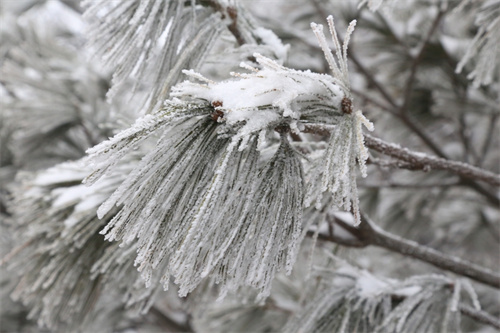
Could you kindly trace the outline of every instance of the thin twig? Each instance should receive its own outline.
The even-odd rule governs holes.
[[[385,155],[390,156],[409,163],[414,166],[422,169],[423,170],[443,170],[450,171],[462,177],[472,179],[480,180],[496,186],[500,186],[500,176],[494,173],[465,163],[427,155],[411,151],[394,144],[390,144],[365,133],[365,142],[368,147]]]
[[[491,270],[454,256],[448,255],[431,248],[422,245],[414,241],[408,240],[393,234],[387,232],[378,227],[369,219],[364,215],[360,227],[361,232],[367,236],[370,244],[385,248],[401,254],[421,260],[434,266],[460,275],[465,276],[482,283],[496,288],[500,288],[500,274]]]
[[[398,113],[398,119],[400,119],[406,127],[407,127],[423,141],[426,145],[428,147],[437,155],[442,158],[448,159],[448,157],[438,144],[437,145],[434,141],[425,131],[419,124],[416,119],[408,113]]]
[[[367,94],[360,91],[351,87],[351,92],[356,95],[360,96],[361,98],[362,99],[372,104],[373,104],[381,109],[386,111],[396,116],[396,115],[393,109],[389,106],[385,105],[381,102],[380,102],[369,96]]]
[[[495,131],[495,125],[498,118],[498,114],[493,114],[490,120],[489,125],[486,136],[478,162],[478,166],[483,166],[485,160],[491,146],[491,145]]]
[[[471,146],[470,141],[470,134],[467,128],[466,116],[464,112],[460,112],[458,119],[458,129],[459,127],[458,133],[461,141],[464,148],[463,151],[463,155],[462,159],[467,163],[471,163],[471,158],[477,162],[478,158]]]
[[[425,51],[428,46],[431,39],[445,13],[444,11],[440,10],[436,16],[421,46],[410,67],[410,74],[405,87],[403,97],[403,101],[397,109],[397,113],[404,124],[416,134],[430,149],[440,157],[444,158],[448,158],[444,151],[432,139],[412,116],[408,113],[408,109],[411,99],[411,95],[416,78],[417,70],[423,57]]]
[[[370,220],[366,215],[362,214],[362,221],[358,228],[352,226],[344,229],[352,235],[353,240],[345,238],[334,238],[320,234],[318,239],[337,243],[345,246],[362,247],[371,246],[376,246],[420,260],[441,269],[449,271],[462,276],[468,277],[478,282],[500,289],[500,274],[489,269],[475,264],[455,256],[449,255],[418,243],[387,232],[379,227]],[[343,220],[338,218],[334,221],[338,223]],[[349,223],[343,222],[342,226]]]
[[[406,183],[389,182],[383,183],[362,183],[357,185],[363,188],[401,188],[424,189],[428,189],[434,187],[449,187],[461,184],[455,180],[451,180],[453,181],[438,183],[425,184],[416,183],[418,184]]]
[[[498,329],[500,329],[500,321],[498,317],[495,317],[488,313],[482,310],[478,310],[471,307],[463,304],[459,304],[459,309],[461,313],[477,321],[485,324],[490,325]]]
[[[393,108],[397,108],[397,105],[387,91],[383,87],[365,67],[362,63],[354,54],[354,52],[350,52],[348,55],[349,59],[355,64],[357,69],[362,73],[372,86],[374,86],[384,98]]]
[[[404,92],[403,102],[399,108],[399,113],[403,114],[407,112],[410,101],[411,94],[416,77],[417,70],[420,63],[423,57],[425,51],[431,39],[441,20],[445,13],[444,11],[440,10],[436,16],[421,46],[419,51],[413,60],[410,69],[410,73]]]
[[[202,1],[202,4],[205,4],[211,7],[216,11],[220,12],[223,18],[229,16],[231,22],[227,25],[228,29],[235,38],[240,46],[246,44],[247,42],[243,36],[237,25],[238,15],[236,8],[229,6],[225,8],[218,1],[211,0]]]

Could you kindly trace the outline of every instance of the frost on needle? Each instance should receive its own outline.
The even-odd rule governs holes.
[[[321,25],[312,22],[311,26],[317,38],[334,77],[334,82],[342,88],[344,96],[340,105],[344,115],[332,133],[317,178],[320,183],[319,194],[309,191],[306,205],[311,204],[315,197],[317,205],[321,203],[322,192],[329,191],[333,197],[333,203],[338,208],[353,212],[356,224],[360,224],[359,203],[355,172],[357,160],[362,176],[366,178],[366,161],[368,157],[368,151],[364,144],[364,139],[362,131],[362,124],[368,129],[373,131],[373,124],[365,118],[360,110],[353,111],[347,60],[347,49],[350,38],[356,24],[355,20],[350,23],[343,44],[341,45],[335,29],[333,17],[329,15],[327,19],[330,31],[336,51],[336,61],[328,44]],[[311,189],[317,190],[318,186],[310,186]],[[319,175],[321,172],[321,180]]]
[[[113,171],[118,160],[132,153],[142,155],[142,160],[127,178],[99,209],[98,214],[102,217],[117,206],[118,212],[102,231],[108,241],[137,242],[136,265],[149,287],[155,270],[162,270],[164,287],[168,286],[170,274],[179,286],[180,296],[189,293],[206,278],[220,285],[221,295],[247,285],[258,289],[261,297],[267,297],[275,274],[280,271],[291,271],[301,239],[305,235],[301,231],[304,194],[304,181],[301,158],[289,141],[289,133],[299,135],[306,125],[335,126],[324,160],[321,191],[332,191],[339,207],[345,207],[352,200],[357,214],[357,200],[354,168],[357,159],[364,174],[367,155],[360,124],[371,125],[359,111],[352,113],[346,58],[346,42],[342,54],[338,53],[339,65],[334,62],[331,52],[326,53],[334,76],[290,69],[259,54],[254,54],[257,65],[240,64],[247,73],[230,73],[234,78],[220,82],[215,82],[191,70],[183,72],[195,80],[180,83],[172,89],[171,97],[161,109],[138,120],[134,125],[88,151],[95,170],[87,179],[88,183],[96,182],[101,176]],[[270,157],[262,153],[265,149],[272,152]],[[320,27],[315,25],[314,31],[318,34]]]

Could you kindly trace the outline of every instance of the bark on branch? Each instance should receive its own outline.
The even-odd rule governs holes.
[[[494,173],[462,162],[453,161],[442,158],[430,156],[420,153],[411,151],[398,145],[385,142],[368,134],[365,134],[365,142],[366,146],[385,155],[390,156],[409,163],[414,168],[426,171],[433,170],[443,170],[450,171],[465,178],[480,180],[484,181],[492,185],[500,186],[500,176]]]
[[[373,223],[369,218],[362,214],[362,221],[359,227],[355,227],[344,221],[338,218],[334,218],[335,227],[339,227],[350,233],[354,239],[347,239],[335,237],[335,234],[331,235],[327,235],[319,234],[318,239],[334,242],[341,245],[355,247],[378,246],[422,261],[430,264],[438,268],[449,271],[462,276],[468,277],[478,282],[500,289],[500,274],[489,269],[451,255],[448,255],[436,250],[422,245],[414,241],[408,240],[393,234],[386,232]]]
[[[485,324],[490,325],[498,329],[500,329],[500,321],[499,319],[484,311],[475,309],[469,306],[463,304],[459,304],[459,309],[461,313],[477,321]]]
[[[423,153],[415,152],[395,144],[386,142],[371,135],[364,133],[366,147],[388,156],[396,158],[398,162],[390,162],[388,165],[411,170],[421,170],[425,171],[438,170],[448,171],[454,173],[463,178],[483,181],[495,186],[500,186],[500,175],[494,173],[490,171],[479,168],[466,163],[460,162],[438,157],[427,155]],[[309,124],[305,126],[304,133],[312,133],[329,136],[331,129],[324,126],[319,127]],[[374,160],[379,164],[383,165],[383,161]]]

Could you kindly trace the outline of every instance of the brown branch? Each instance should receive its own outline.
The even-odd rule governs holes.
[[[452,255],[445,254],[429,247],[424,246],[414,241],[408,240],[393,234],[386,232],[373,223],[368,217],[362,214],[362,221],[358,228],[352,227],[346,229],[356,240],[345,242],[343,237],[341,240],[335,238],[322,236],[317,239],[335,242],[348,247],[351,242],[356,247],[376,246],[420,260],[441,269],[449,271],[462,276],[468,277],[478,282],[500,289],[500,274],[489,269],[480,266]],[[336,222],[342,220],[336,217]],[[342,225],[349,224],[344,221]]]
[[[401,254],[421,260],[434,266],[460,275],[465,276],[482,283],[496,288],[500,288],[500,274],[491,270],[454,256],[448,255],[410,240],[405,239],[396,235],[387,232],[381,229],[374,224],[367,217],[363,217],[360,228],[369,240],[370,244],[385,248]]]
[[[383,161],[374,158],[370,158],[369,162],[383,166],[402,168],[406,169],[427,171],[434,170],[440,170],[452,172],[456,174],[462,178],[480,180],[495,186],[500,186],[500,175],[471,165],[466,163],[455,161],[428,155],[412,151],[406,148],[403,148],[398,145],[386,142],[368,134],[364,135],[366,146],[385,155],[393,157],[398,161]],[[304,132],[327,135],[331,129],[323,126],[319,127],[308,123],[305,127]],[[473,187],[472,183],[467,183],[467,180],[462,180],[461,184]],[[500,203],[500,200],[495,196],[491,201],[496,204]]]
[[[477,321],[494,327],[500,329],[500,321],[498,317],[495,317],[488,313],[484,311],[475,309],[469,306],[463,304],[459,304],[459,309],[461,313]]]
[[[370,157],[369,157],[367,161],[367,164],[371,164],[380,166],[381,167],[395,169],[403,169],[410,170],[414,171],[419,170],[426,172],[430,171],[430,170],[417,165],[414,165],[411,163],[400,160],[394,159],[396,160],[386,160]]]
[[[219,3],[218,1],[214,0],[205,0],[200,2],[203,5],[207,5],[211,7],[216,11],[221,13],[223,19],[228,16],[231,20],[229,24],[227,25],[228,29],[235,38],[240,46],[246,44],[247,42],[243,36],[237,25],[238,15],[236,8],[229,6],[226,8]]]
[[[464,178],[480,180],[496,186],[500,186],[500,176],[494,173],[465,163],[427,155],[411,151],[394,144],[391,144],[383,141],[370,135],[365,134],[365,140],[366,146],[385,155],[390,156],[409,163],[416,168],[427,171],[432,170],[444,170],[452,172]]]

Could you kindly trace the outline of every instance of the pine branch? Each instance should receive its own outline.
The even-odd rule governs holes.
[[[409,113],[400,111],[406,109],[404,101],[400,107],[383,86],[362,63],[356,56],[351,47],[351,52],[349,52],[349,59],[355,64],[357,68],[365,77],[368,81],[382,96],[393,108],[386,107],[379,103],[374,103],[400,120],[409,129],[415,134],[435,153],[444,159],[448,159],[447,154],[442,150]],[[441,10],[427,36],[425,41],[413,63],[412,69],[413,75],[410,75],[406,90],[411,92],[418,64],[432,35],[440,22],[443,13]],[[492,205],[496,206],[500,205],[500,199],[492,192],[466,177],[462,179],[462,184],[469,187],[486,198]],[[313,0],[312,2],[319,14],[324,16],[325,12],[317,2]],[[413,169],[413,166],[404,167],[404,168]],[[409,101],[409,98],[405,98],[405,101]],[[314,47],[308,44],[312,49]]]
[[[412,64],[409,78],[406,85],[403,103],[399,106],[386,90],[364,66],[356,57],[354,52],[349,52],[349,58],[356,66],[369,82],[383,97],[393,108],[381,107],[385,110],[402,121],[404,125],[410,129],[415,134],[435,153],[440,157],[445,159],[449,159],[446,153],[434,141],[411,115],[405,110],[408,108],[411,93],[416,76],[417,69],[431,38],[438,26],[445,12],[440,9],[419,51]],[[496,195],[475,182],[470,180],[468,176],[461,176],[463,185],[467,186],[484,196],[492,204],[496,206],[500,205],[500,200]],[[322,8],[314,1],[312,1],[318,12],[323,15]]]
[[[401,280],[389,279],[374,275],[365,270],[358,269],[333,256],[335,269],[317,268],[316,273],[319,279],[317,291],[297,314],[290,318],[284,329],[285,332],[373,332],[377,333],[396,332],[416,333],[423,332],[452,332],[459,331],[460,315],[456,308],[460,301],[460,294],[452,291],[456,290],[460,291],[460,282],[456,281],[457,289],[453,280],[445,277],[434,275],[413,276],[407,279]]]

